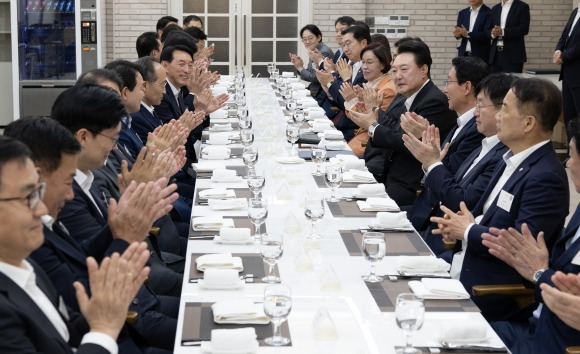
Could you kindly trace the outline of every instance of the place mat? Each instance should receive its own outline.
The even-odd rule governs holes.
[[[445,349],[440,347],[436,347],[437,351],[437,353],[441,353],[466,354],[470,354],[477,353],[474,351],[468,351],[457,349]],[[431,347],[419,347],[415,346],[413,347],[420,350],[424,353],[431,353],[430,349],[429,348]],[[495,351],[494,349],[494,352],[499,353],[508,353],[507,349],[505,349],[501,351]],[[400,346],[395,346],[395,349],[400,349],[405,348]]]
[[[340,154],[341,155],[354,155],[354,153],[350,150],[332,150],[326,152],[326,161],[327,159],[335,157]],[[311,160],[311,152],[308,150],[303,150],[299,151],[299,157],[303,158],[306,160]],[[303,143],[308,144],[307,142],[303,142]]]
[[[232,190],[235,192],[236,198],[244,198],[249,199],[253,196],[252,195],[251,191],[247,188],[227,188]],[[195,200],[195,206],[199,206],[201,201],[207,203],[207,199],[204,199],[200,198],[199,193],[202,191],[209,189],[210,188],[198,188]]]
[[[253,281],[249,283],[262,283],[261,279],[267,275],[269,270],[269,265],[264,262],[259,253],[232,253],[232,257],[241,257],[244,269],[239,275],[253,274]],[[198,271],[196,267],[196,259],[205,254],[199,253],[191,253],[191,262],[189,276],[189,280],[203,278],[204,274],[202,271]],[[277,265],[274,270],[275,275],[279,277],[280,276]]]
[[[350,201],[340,200],[337,202],[327,202],[328,207],[334,217],[375,217],[377,213],[376,211],[361,211],[356,201]]]
[[[223,168],[227,169],[228,170],[235,170],[238,176],[246,176],[247,174],[247,170],[246,166],[242,165],[240,166],[224,166]],[[199,178],[210,178],[213,174],[213,172],[197,172],[196,177]]]
[[[321,188],[329,188],[326,184],[324,180],[324,176],[314,176],[315,181],[318,187]],[[360,183],[343,183],[337,188],[357,188],[359,184]]]
[[[237,118],[237,111],[233,110],[228,112],[228,117],[226,118]],[[232,126],[233,130],[235,130],[239,129],[239,122],[230,122],[231,126]],[[224,123],[211,123],[210,121],[210,127],[211,127],[217,124],[218,125]],[[207,130],[204,130],[204,132],[211,133]]]
[[[299,144],[318,144],[320,141],[320,137],[319,139],[317,133],[310,132],[306,132],[301,134],[300,134],[299,138],[297,142]],[[310,159],[311,158],[310,153],[308,150],[308,159]],[[299,156],[303,158],[305,157],[303,156]]]
[[[251,222],[247,216],[228,216],[224,218],[229,218],[233,219],[235,229],[236,228],[250,228],[253,235],[254,226]],[[202,236],[208,236],[208,238],[213,238],[213,236],[218,235],[220,231],[211,231],[207,230],[195,231],[190,227],[190,231],[189,236],[197,237]],[[266,223],[263,223],[260,228],[262,233],[267,233]],[[200,238],[201,241],[205,238]],[[207,238],[204,239],[207,240]]]
[[[182,333],[182,346],[187,346],[187,342],[192,342],[191,345],[195,345],[195,342],[211,340],[211,331],[214,329],[233,329],[251,327],[255,328],[258,341],[260,346],[266,346],[263,340],[268,337],[271,337],[273,333],[273,324],[218,324],[213,321],[213,313],[211,307],[214,303],[204,302],[185,302],[183,326]],[[283,337],[291,338],[289,329],[288,322],[284,321],[281,326],[281,333]],[[290,342],[287,346],[292,346]]]
[[[427,256],[432,255],[431,251],[419,235],[414,232],[381,232],[385,234],[386,240],[386,256],[396,256],[400,255],[411,256]],[[351,256],[361,256],[362,252],[361,248],[363,233],[358,230],[341,230],[339,232],[344,243],[348,251]]]
[[[396,281],[385,280],[378,283],[373,283],[365,282],[365,284],[371,293],[372,296],[382,312],[394,312],[395,310],[396,299],[399,294],[412,292],[408,285],[409,280],[405,279],[400,279]],[[471,300],[468,299],[464,300],[425,300],[424,302],[426,311],[431,312],[479,312],[478,308]],[[370,266],[370,262],[366,270],[367,272]]]

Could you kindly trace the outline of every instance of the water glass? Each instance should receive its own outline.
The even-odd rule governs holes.
[[[250,170],[254,167],[258,160],[258,150],[256,146],[250,145],[251,146],[244,147],[242,154],[242,160],[245,165],[246,166],[248,171],[248,175],[250,174]]]
[[[291,310],[292,305],[291,290],[289,286],[278,284],[276,285],[270,285],[265,287],[264,294],[264,314],[270,319],[274,326],[273,332],[273,336],[264,339],[265,343],[272,346],[283,346],[291,343],[289,338],[282,337],[280,326],[287,318]]]
[[[280,283],[281,281],[279,277],[275,275],[274,270],[276,266],[278,259],[282,256],[283,252],[283,238],[282,234],[276,234],[266,233],[261,235],[260,248],[260,253],[265,263],[269,265],[269,271],[267,276],[262,278],[262,282],[269,283]]]
[[[297,108],[297,101],[293,98],[292,98],[288,100],[286,104],[286,108],[293,117],[294,112]]]
[[[323,164],[326,159],[326,151],[325,147],[317,146],[312,146],[311,149],[311,157],[312,161],[316,164],[316,171],[313,175],[320,176],[324,174],[321,170],[322,162]]]
[[[330,199],[327,200],[330,202],[338,202],[338,200],[335,196],[335,191],[342,183],[342,166],[339,164],[334,164],[326,167],[324,176],[326,185],[331,188],[331,194]]]
[[[300,127],[299,125],[292,123],[288,123],[286,130],[287,141],[291,142],[291,153],[297,156],[299,152],[295,148],[295,144],[298,140],[299,139]]]
[[[249,188],[253,195],[253,198],[256,199],[261,192],[264,186],[265,182],[265,177],[263,172],[262,171],[258,172],[259,171],[254,170],[254,173],[248,176],[247,180]]]
[[[260,233],[260,228],[261,224],[265,222],[268,214],[268,206],[266,200],[262,198],[257,199],[250,199],[248,202],[248,216],[255,228],[254,231],[255,239],[260,239],[261,234]]]
[[[412,347],[411,340],[411,336],[414,332],[416,330],[421,328],[424,321],[425,308],[423,299],[418,298],[415,294],[409,293],[402,293],[397,296],[395,313],[397,325],[404,331],[406,338],[406,344],[405,348],[397,349],[396,354],[418,354],[422,353],[421,350]]]
[[[275,64],[271,63],[268,63],[267,66],[267,71],[269,75],[270,79],[274,78],[272,77],[273,71],[275,67]]]
[[[294,122],[300,125],[305,120],[304,111],[302,110],[296,110],[293,114],[293,118]]]
[[[242,119],[247,117],[248,115],[248,109],[246,105],[240,105],[242,106],[237,106],[237,115],[239,119]]]
[[[252,144],[254,140],[254,133],[252,129],[248,128],[240,130],[240,139],[243,146],[247,147],[251,145],[253,145]]]
[[[377,232],[368,232],[363,234],[362,245],[362,249],[363,255],[366,260],[371,263],[370,275],[361,277],[366,281],[373,283],[383,281],[383,277],[377,276],[375,273],[375,268],[376,264],[382,260],[386,253],[385,236],[383,233]]]
[[[316,232],[315,224],[322,219],[325,213],[324,200],[323,196],[318,193],[308,195],[305,199],[304,206],[304,213],[306,217],[311,223],[311,228],[310,233],[305,236],[309,239],[319,239],[323,237]]]

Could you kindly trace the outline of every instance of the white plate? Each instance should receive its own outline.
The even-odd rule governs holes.
[[[255,237],[253,236],[246,240],[235,240],[237,241],[231,240],[221,240],[221,237],[219,236],[215,236],[213,240],[217,243],[228,245],[237,245],[250,244],[254,242],[255,241]]]
[[[206,353],[217,354],[226,354],[255,353],[258,351],[259,345],[258,341],[254,341],[256,342],[252,345],[252,347],[242,350],[238,349],[232,350],[214,350],[212,347],[211,342],[207,341],[208,342],[202,342],[201,345],[202,352]]]
[[[239,280],[237,284],[232,286],[233,285],[206,285],[204,279],[199,279],[197,282],[200,288],[208,290],[234,290],[242,288],[245,284],[245,280]]]

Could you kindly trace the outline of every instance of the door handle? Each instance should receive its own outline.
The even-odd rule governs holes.
[[[235,30],[234,39],[234,65],[236,66],[238,65],[237,60],[237,30],[238,32],[237,23],[237,15],[235,15],[234,18],[234,32]]]

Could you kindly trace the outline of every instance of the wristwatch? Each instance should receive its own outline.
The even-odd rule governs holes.
[[[368,133],[371,138],[373,137],[374,133],[374,132],[376,128],[379,124],[378,122],[375,122],[371,124],[368,129]]]
[[[545,271],[545,269],[540,269],[535,272],[534,273],[532,278],[532,282],[534,285],[537,284],[537,283],[542,275]]]

